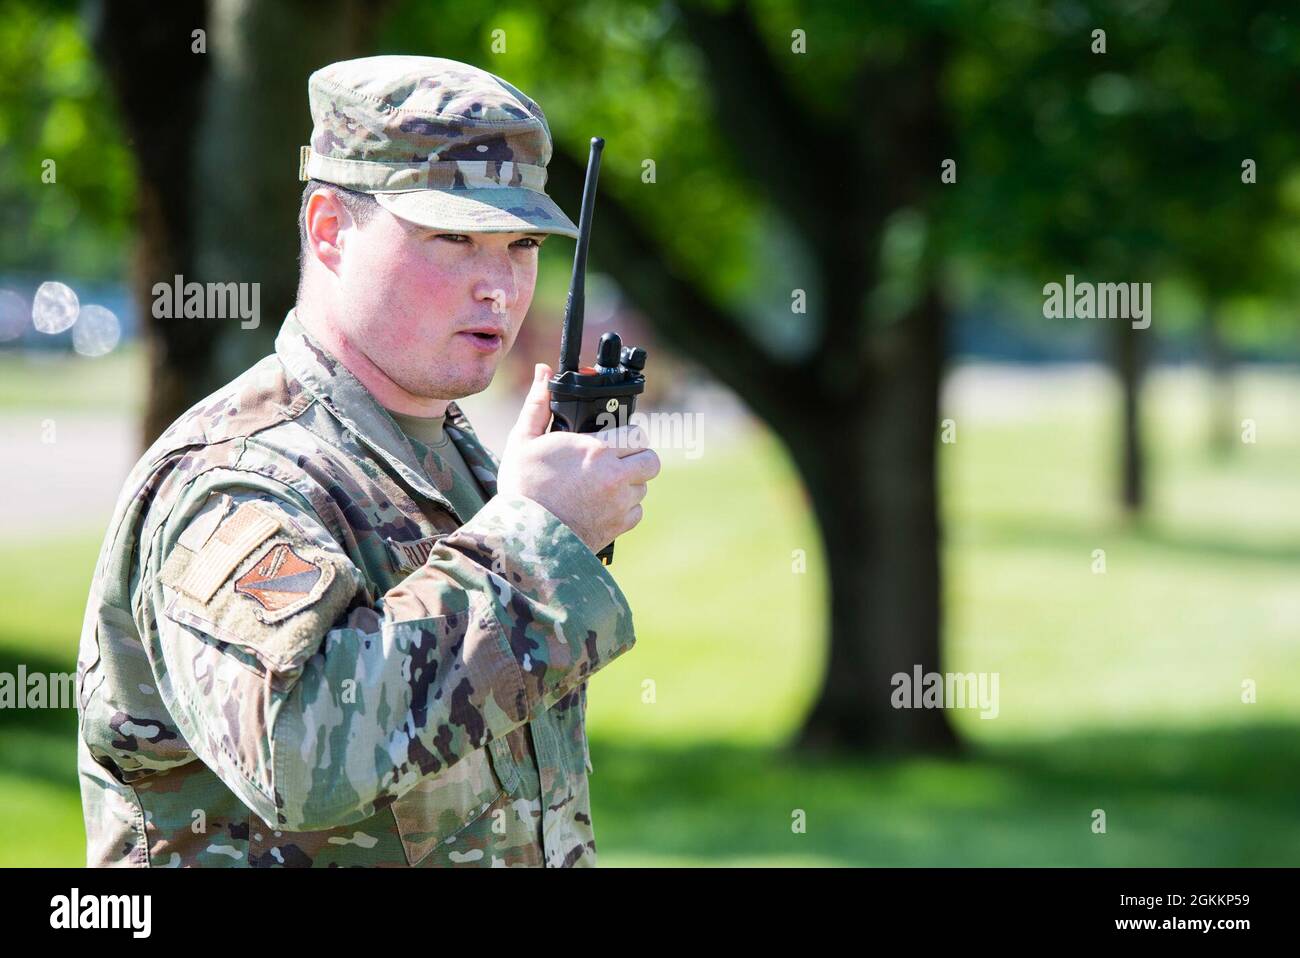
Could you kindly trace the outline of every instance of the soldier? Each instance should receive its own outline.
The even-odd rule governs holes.
[[[302,149],[301,278],[298,297],[276,340],[275,352],[182,415],[139,460],[121,495],[99,558],[81,640],[78,670],[79,762],[90,866],[592,865],[596,856],[589,802],[585,711],[587,679],[635,643],[629,603],[594,552],[641,521],[641,500],[660,463],[635,426],[593,436],[548,432],[548,368],[541,365],[499,463],[483,446],[454,400],[484,390],[517,334],[533,296],[540,240],[578,230],[543,190],[552,141],[542,110],[510,83],[472,66],[438,58],[383,56],[331,64],[309,77],[312,143]]]

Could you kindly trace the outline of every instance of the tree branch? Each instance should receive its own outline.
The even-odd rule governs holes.
[[[715,97],[714,118],[735,149],[738,170],[782,170],[782,174],[761,179],[763,193],[800,230],[811,245],[818,246],[828,224],[855,207],[854,143],[849,132],[814,122],[812,108],[793,97],[783,71],[774,59],[748,5],[740,2],[721,12],[713,12],[696,3],[685,3],[679,10],[690,37],[704,55]]]
[[[770,387],[775,377],[791,374],[798,366],[784,363],[762,350],[746,331],[738,317],[704,297],[693,282],[673,271],[663,260],[661,245],[646,232],[630,209],[607,190],[597,195],[595,221],[599,225],[600,239],[591,252],[592,259],[613,276],[673,346],[696,359],[740,395],[764,418],[771,418],[776,392]],[[565,198],[572,207],[579,207],[586,167],[563,151],[556,151],[548,167],[548,191]]]

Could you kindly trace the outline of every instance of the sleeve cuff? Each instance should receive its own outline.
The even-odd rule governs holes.
[[[544,587],[550,584],[567,592],[576,587],[581,592],[610,599],[626,608],[626,600],[609,570],[568,525],[535,500],[521,495],[496,495],[453,535],[470,534],[487,546],[492,559],[494,573],[505,575],[512,586],[521,587],[522,582],[534,580]]]
[[[529,600],[521,603],[507,594],[498,596],[496,606],[506,638],[525,673],[530,672],[528,649],[545,655],[547,667],[538,677],[542,686],[529,682],[531,698],[538,693],[550,702],[632,647],[635,639],[631,609],[623,592],[600,559],[565,523],[539,503],[527,497],[497,495],[455,533],[445,539],[443,545],[474,552],[479,561],[490,563],[490,570],[511,589],[521,593]]]

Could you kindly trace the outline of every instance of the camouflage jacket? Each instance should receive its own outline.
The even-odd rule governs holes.
[[[120,497],[97,564],[81,638],[77,676],[80,776],[90,865],[179,866],[480,865],[591,865],[596,860],[587,784],[586,679],[635,643],[630,608],[607,569],[567,526],[533,499],[496,495],[496,462],[453,402],[446,427],[489,500],[473,517],[457,516],[447,496],[454,473],[430,451],[423,459],[372,395],[307,334],[291,311],[269,356],[179,418],[137,463]]]

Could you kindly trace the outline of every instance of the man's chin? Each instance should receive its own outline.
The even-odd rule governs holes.
[[[495,373],[495,367],[484,370],[478,374],[461,375],[454,380],[422,384],[421,388],[411,391],[426,398],[449,401],[458,400],[484,391],[491,383]]]

